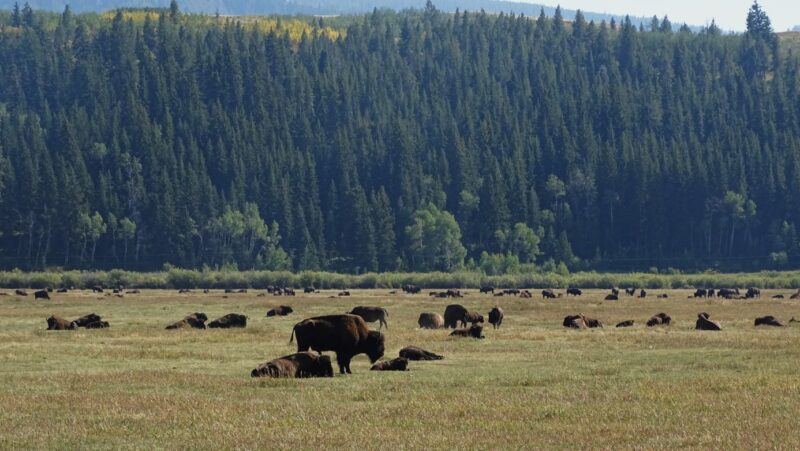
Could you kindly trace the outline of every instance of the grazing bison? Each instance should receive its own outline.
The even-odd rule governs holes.
[[[769,315],[768,316],[760,317],[755,319],[755,326],[767,326],[782,327],[786,326],[783,324],[773,316]]]
[[[620,328],[631,327],[634,325],[634,320],[628,320],[621,322],[616,325],[616,328]]]
[[[699,314],[698,313],[698,318],[696,322],[696,330],[700,330],[719,331],[721,330],[721,326],[716,322],[709,319],[709,314],[704,312]]]
[[[309,352],[301,352],[289,355],[264,363],[251,371],[251,377],[294,378],[323,377],[333,377],[333,370],[330,357],[319,355]]]
[[[669,325],[671,322],[671,317],[665,313],[660,313],[655,315],[648,320],[646,324],[648,327],[652,327],[660,325]]]
[[[100,316],[94,313],[90,313],[79,318],[72,322],[78,327],[86,327],[90,324],[101,321],[102,319]]]
[[[761,292],[760,289],[753,287],[749,287],[751,288],[748,288],[745,296],[749,299],[755,298],[759,298],[761,296]]]
[[[480,289],[480,293],[484,294],[487,293],[494,293],[495,288],[492,286],[482,286]]]
[[[311,287],[305,287],[304,289],[304,293],[308,294],[309,293],[315,293],[316,291],[316,290],[313,286]]]
[[[466,324],[465,316],[468,312],[466,308],[459,304],[451,304],[446,307],[444,314],[444,320],[445,328],[456,328],[459,322],[465,324]]]
[[[445,324],[443,317],[437,313],[426,312],[420,314],[418,321],[419,327],[425,329],[436,329],[443,328]]]
[[[312,349],[319,352],[333,350],[336,354],[341,374],[350,373],[350,362],[353,357],[359,354],[366,354],[372,364],[384,355],[385,337],[381,332],[369,330],[361,317],[354,315],[345,314],[323,316],[305,319],[294,326],[290,342],[297,336],[298,353]]]
[[[408,294],[417,294],[421,292],[421,287],[420,287],[416,285],[404,285],[402,288],[403,291]]]
[[[73,330],[77,328],[76,323],[68,321],[58,316],[53,315],[46,320],[48,326],[47,330]]]
[[[372,371],[407,371],[408,359],[401,357],[399,357],[394,359],[374,364],[370,369]]]
[[[203,313],[195,313],[185,317],[185,318],[166,327],[167,330],[190,328],[205,329],[206,327],[205,323],[209,318]]]
[[[577,296],[581,296],[583,291],[577,288],[568,288],[566,292],[567,292],[567,295]]]
[[[97,293],[103,293],[104,291],[104,290],[103,286],[99,285],[94,285],[96,286],[91,287],[92,292]]]
[[[616,294],[612,294],[614,293],[607,295],[604,299],[604,300],[615,301],[619,300],[619,296]]]
[[[444,359],[444,357],[415,346],[408,346],[400,350],[399,356],[405,358],[409,360],[418,361],[440,360]]]
[[[60,293],[68,293],[69,290],[66,288],[60,288],[55,292]]]
[[[49,300],[51,299],[48,292],[45,290],[34,291],[34,299],[44,299]]]
[[[108,322],[100,320],[100,321],[91,322],[84,327],[87,329],[98,329],[109,328],[110,326]]]
[[[488,314],[488,319],[489,323],[493,325],[494,329],[496,329],[500,327],[504,318],[504,314],[503,310],[498,306],[494,306]]]
[[[367,323],[371,323],[379,320],[379,331],[384,326],[388,328],[388,324],[386,320],[388,316],[387,310],[381,307],[376,307],[358,306],[351,310],[350,314],[359,316]]]
[[[557,297],[557,295],[550,289],[543,289],[541,293],[543,298],[552,299],[558,298]]]
[[[282,305],[281,306],[270,309],[266,314],[267,317],[280,316],[286,316],[294,311],[292,308],[293,307]]]
[[[480,339],[486,338],[482,335],[483,331],[483,326],[478,325],[474,325],[467,329],[456,329],[449,335],[453,336],[466,337],[470,337]]]
[[[220,318],[213,321],[208,324],[208,328],[242,328],[246,327],[247,319],[245,315],[233,313],[230,313]]]
[[[707,297],[708,293],[709,292],[705,289],[697,289],[694,294],[694,297],[697,298],[703,298]]]
[[[469,311],[466,312],[462,321],[462,326],[466,327],[467,322],[473,325],[484,322],[484,316],[475,312]]]
[[[520,298],[528,298],[528,299],[532,298],[532,294],[528,289],[524,290],[519,294]]]

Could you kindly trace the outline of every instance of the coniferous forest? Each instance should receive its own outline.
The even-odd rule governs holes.
[[[747,15],[748,33],[726,36],[713,25],[696,33],[662,19],[647,27],[560,18],[439,12],[430,4],[423,11],[381,12],[330,21],[317,18],[238,19],[182,14],[175,2],[170,9],[77,15],[36,12],[24,7],[0,15],[0,268],[162,268],[166,263],[187,268],[320,269],[345,272],[453,270],[471,266],[491,274],[537,268],[604,269],[745,269],[782,268],[800,265],[800,61],[792,49],[782,48],[764,12],[756,4]]]

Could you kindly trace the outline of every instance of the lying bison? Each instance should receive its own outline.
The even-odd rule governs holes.
[[[459,304],[451,304],[446,307],[444,314],[444,324],[445,328],[453,328],[455,329],[458,325],[460,323],[466,324],[465,316],[468,312],[466,308]]]
[[[370,369],[372,371],[407,371],[408,359],[401,357],[399,357],[394,359],[387,361],[377,363],[373,365]]]
[[[665,313],[660,313],[655,315],[648,320],[646,324],[648,327],[652,327],[660,325],[669,325],[671,322],[671,317]]]
[[[294,311],[293,310],[292,307],[283,305],[269,310],[266,315],[267,317],[280,316],[286,316]]]
[[[86,324],[85,328],[88,329],[100,329],[109,328],[110,326],[108,322],[103,320],[100,320]]]
[[[290,344],[297,335],[297,342],[298,352],[306,351],[312,349],[319,352],[326,351],[332,351],[336,353],[337,362],[342,374],[351,373],[350,362],[353,357],[359,354],[366,354],[372,364],[384,355],[385,337],[380,331],[369,331],[363,319],[355,315],[346,314],[323,316],[306,319],[296,324],[293,329]]]
[[[488,315],[488,320],[490,324],[492,324],[495,329],[499,328],[501,326],[504,316],[503,310],[499,306],[495,306],[495,307],[491,309]]]
[[[333,370],[330,358],[329,356],[316,355],[310,352],[301,352],[289,355],[264,363],[251,371],[251,377],[294,378],[323,377],[333,377]]]
[[[246,327],[247,321],[247,317],[244,315],[235,313],[231,313],[224,316],[209,323],[208,326],[210,328],[242,328]]]
[[[100,316],[94,313],[90,313],[79,318],[73,321],[77,327],[86,327],[90,324],[99,322],[103,319]]]
[[[350,314],[359,316],[367,323],[379,321],[379,331],[384,326],[388,328],[388,324],[386,320],[388,316],[387,310],[381,307],[376,307],[358,306],[351,310]]]
[[[564,327],[569,328],[581,329],[588,328],[601,328],[604,326],[600,320],[587,317],[581,314],[576,315],[569,315],[565,317],[562,323]]]
[[[485,338],[482,333],[483,333],[483,326],[478,325],[474,325],[467,329],[456,329],[449,335],[453,336],[466,337],[470,337],[474,338],[481,339]]]
[[[616,328],[621,328],[630,327],[634,326],[634,320],[628,320],[621,322],[616,325]]]
[[[203,313],[194,313],[187,316],[183,319],[166,327],[167,330],[190,328],[205,329],[206,327],[205,323],[209,318]]]
[[[58,316],[53,315],[46,320],[48,326],[47,330],[73,330],[77,328],[77,325],[73,322],[68,321]]]
[[[698,318],[696,322],[696,330],[700,330],[719,331],[721,330],[721,326],[716,322],[709,319],[709,314],[704,312],[699,314],[698,313]]]
[[[611,301],[615,301],[619,300],[619,295],[617,294],[608,294],[604,299],[604,300]]]
[[[415,346],[408,346],[400,350],[399,356],[405,358],[409,360],[418,361],[440,360],[444,359],[444,357]]]
[[[444,318],[437,313],[427,312],[420,314],[418,321],[419,327],[425,329],[439,329],[444,327]]]
[[[786,326],[783,324],[773,316],[769,315],[768,316],[760,317],[755,319],[755,326],[765,326],[782,327]]]

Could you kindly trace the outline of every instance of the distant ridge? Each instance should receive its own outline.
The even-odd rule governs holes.
[[[184,0],[179,2],[180,9],[186,12],[231,15],[276,14],[327,15],[356,14],[370,12],[375,8],[400,10],[410,8],[424,9],[426,0],[231,0]],[[483,10],[490,13],[511,13],[538,16],[543,9],[548,17],[553,16],[557,8],[538,4],[492,0],[438,0],[433,3],[439,10],[453,12],[457,10],[465,11],[478,11]],[[30,7],[41,10],[61,11],[68,3],[74,12],[100,12],[122,7],[167,7],[171,0],[29,0]],[[587,21],[623,21],[625,16],[582,11]],[[632,22],[636,25],[642,24],[649,25],[651,18],[631,17]],[[15,0],[0,0],[0,9],[12,9]],[[561,9],[565,20],[572,20],[577,10]],[[19,1],[20,6],[26,2]]]

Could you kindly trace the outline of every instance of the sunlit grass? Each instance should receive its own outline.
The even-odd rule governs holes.
[[[771,313],[783,321],[800,314],[799,301],[767,299],[774,293],[790,294],[791,290],[767,291],[760,301],[692,300],[688,291],[669,291],[669,300],[623,298],[617,302],[602,302],[603,290],[594,290],[581,298],[549,301],[481,296],[474,292],[458,302],[485,314],[497,302],[507,312],[502,330],[486,330],[486,340],[452,339],[446,331],[418,330],[415,322],[420,311],[443,311],[448,301],[420,296],[389,295],[387,290],[356,291],[352,298],[329,298],[333,292],[290,298],[257,297],[255,292],[225,296],[221,293],[180,295],[172,291],[148,291],[121,299],[80,292],[57,296],[50,303],[11,296],[0,298],[0,449],[35,448],[333,448],[539,448],[543,447],[660,448],[752,448],[793,447],[796,439],[800,359],[800,325],[779,329],[755,329],[753,318]],[[363,355],[353,360],[353,376],[306,380],[251,379],[248,372],[261,362],[295,351],[289,340],[292,325],[304,317],[349,311],[355,305],[379,305],[388,308],[387,357],[394,357],[402,346],[417,345],[447,357],[439,362],[412,362],[407,373],[374,373]],[[212,319],[231,312],[248,314],[250,323],[244,330],[166,331],[163,327],[191,312],[204,311]],[[95,311],[111,323],[110,330],[46,332],[44,318],[54,313],[70,319]],[[604,330],[568,331],[560,326],[563,315],[580,312],[605,321]],[[722,323],[723,332],[694,332],[694,317],[703,310]],[[649,330],[642,325],[653,313],[669,312],[675,325]],[[284,318],[265,318],[266,309],[284,302],[293,306],[296,313]],[[634,328],[616,330],[612,325],[627,318],[638,321]]]

